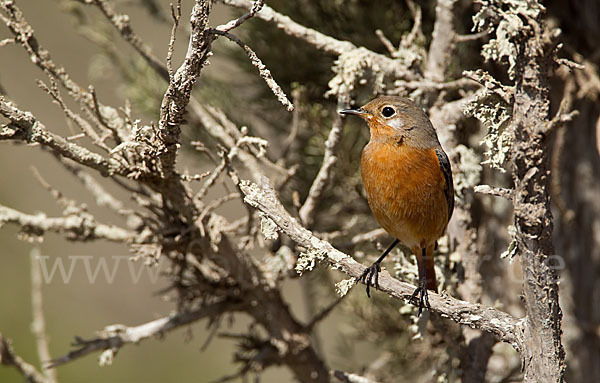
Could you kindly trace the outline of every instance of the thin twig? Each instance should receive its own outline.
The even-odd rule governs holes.
[[[31,275],[32,314],[33,318],[32,327],[32,332],[36,340],[37,351],[39,360],[43,363],[51,359],[50,355],[43,307],[42,276],[39,261],[40,251],[39,247],[35,247],[30,253]],[[49,383],[55,383],[57,380],[56,371],[42,367],[42,372]]]
[[[504,198],[511,201],[513,200],[514,190],[510,189],[503,188],[497,187],[493,187],[489,185],[477,185],[474,189],[475,192],[478,193],[496,196]]]
[[[228,32],[237,27],[247,20],[252,17],[261,10],[264,4],[264,0],[256,0],[248,12],[237,19],[231,21],[225,24],[217,26],[215,29],[221,32]]]
[[[68,141],[64,138],[48,131],[45,126],[30,113],[21,110],[0,96],[0,114],[8,119],[12,122],[4,126],[0,133],[0,140],[21,140],[30,143],[38,143],[47,147],[57,154],[71,159],[81,164],[97,170],[103,175],[107,175],[111,173],[119,173],[123,170],[119,163],[112,159],[107,159],[102,156],[74,143]]]
[[[175,7],[170,3],[171,12],[173,23],[170,40],[168,47],[168,51],[166,60],[168,73],[170,82],[174,77],[174,73],[172,63],[172,58],[174,50],[174,46],[176,39],[176,34],[180,19],[182,14],[181,7],[181,0],[177,0],[177,6]]]
[[[146,60],[156,71],[160,72],[165,70],[165,66],[152,52],[149,46],[145,44],[142,40],[133,30],[130,23],[130,18],[128,15],[116,13],[111,3],[107,0],[90,0],[83,2],[97,6],[110,23],[117,29],[122,36],[139,54],[143,56]]]
[[[210,32],[219,35],[224,36],[238,45],[245,51],[251,62],[258,70],[260,76],[278,99],[280,103],[284,105],[289,112],[294,111],[294,106],[288,98],[284,91],[281,88],[274,79],[269,70],[262,62],[251,48],[236,36],[230,33],[221,31],[216,29],[211,29]]]
[[[336,370],[331,372],[331,374],[341,382],[344,383],[378,383],[375,381],[367,378],[356,374],[350,373],[345,372],[340,370]]]
[[[14,352],[11,340],[4,337],[0,332],[0,365],[11,366],[18,370],[19,373],[24,377],[26,382],[33,383],[51,383],[32,365],[28,363]]]
[[[315,325],[319,323],[327,317],[333,310],[336,307],[341,303],[346,295],[340,296],[326,307],[316,314],[305,327],[307,332],[311,332],[315,326]]]

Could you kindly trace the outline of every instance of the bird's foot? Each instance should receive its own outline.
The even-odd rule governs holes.
[[[372,286],[379,289],[378,279],[379,273],[381,270],[379,263],[375,261],[370,267],[366,268],[358,279],[359,282],[364,282],[366,285],[366,292],[368,297],[370,298],[370,287]],[[372,283],[374,277],[374,285]]]
[[[417,296],[419,297],[418,302],[418,316],[420,316],[424,307],[430,309],[431,307],[429,302],[425,279],[424,279],[419,282],[419,286],[415,290],[411,296],[410,300],[412,301],[416,300]]]

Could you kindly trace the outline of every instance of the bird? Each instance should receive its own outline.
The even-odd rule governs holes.
[[[424,306],[430,307],[427,290],[437,291],[433,254],[438,240],[444,233],[454,210],[454,191],[450,161],[443,149],[432,124],[425,112],[410,99],[398,96],[383,96],[374,99],[361,107],[341,110],[340,114],[357,116],[366,121],[370,131],[370,138],[361,153],[361,174],[369,206],[377,222],[395,239],[376,261],[362,273],[358,280],[366,284],[366,294],[370,298],[370,286],[378,287],[378,277],[381,270],[380,264],[393,248],[400,243],[411,249],[417,260],[419,283],[411,297],[413,303],[418,296],[418,315],[420,316]]]

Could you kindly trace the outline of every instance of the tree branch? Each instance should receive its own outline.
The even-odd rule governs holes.
[[[51,368],[65,364],[94,352],[103,350],[112,355],[106,355],[104,360],[109,364],[113,357],[122,346],[129,344],[136,344],[146,339],[159,336],[170,331],[208,317],[215,317],[225,312],[232,312],[239,311],[243,306],[239,303],[235,303],[228,301],[223,301],[194,310],[185,312],[180,312],[149,322],[133,327],[129,327],[122,325],[113,325],[105,327],[100,333],[100,337],[86,341],[76,336],[73,346],[80,347],[65,355],[54,359],[48,362],[48,367]]]
[[[67,240],[86,241],[97,239],[104,239],[115,242],[120,242],[133,243],[141,241],[141,237],[138,233],[130,231],[111,225],[106,225],[98,223],[91,214],[84,212],[78,212],[65,217],[48,217],[43,213],[39,213],[35,215],[29,215],[7,207],[0,205],[0,225],[7,223],[14,223],[20,226],[24,234],[34,237],[41,237],[47,231],[66,234]]]
[[[0,332],[0,365],[11,366],[15,367],[26,380],[26,382],[37,383],[51,383],[50,381],[46,380],[44,376],[32,365],[28,363],[15,353],[12,347],[12,343],[9,338],[5,338]]]
[[[262,187],[247,181],[241,181],[241,189],[246,196],[244,201],[261,211],[277,225],[281,231],[290,237],[293,241],[307,249],[300,257],[306,257],[305,263],[314,263],[319,260],[326,260],[332,267],[341,271],[352,278],[358,279],[366,268],[351,257],[334,248],[331,244],[316,237],[289,215],[277,197],[276,193],[269,183],[268,179],[263,178]],[[441,295],[430,293],[431,310],[451,319],[455,322],[495,334],[501,340],[510,344],[517,350],[521,350],[521,321],[504,312],[479,304],[474,304],[459,300],[446,295]],[[393,278],[386,271],[382,271],[379,276],[379,290],[389,294],[396,298],[407,300],[411,297],[416,287]]]

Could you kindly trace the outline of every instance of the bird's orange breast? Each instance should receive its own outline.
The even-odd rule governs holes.
[[[361,161],[361,172],[370,208],[380,224],[386,231],[410,248],[417,246],[423,248],[435,242],[443,233],[448,222],[448,208],[444,191],[446,182],[434,149],[420,149],[412,148],[392,142],[382,142],[377,140],[369,142],[363,151]]]

